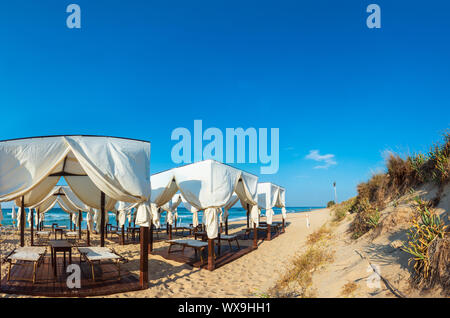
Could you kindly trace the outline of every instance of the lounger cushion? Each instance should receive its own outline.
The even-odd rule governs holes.
[[[232,240],[236,239],[237,236],[235,235],[220,235],[220,238],[226,240]]]
[[[34,262],[38,261],[41,256],[41,255],[45,253],[46,249],[45,247],[20,247],[15,250],[14,253],[9,256],[8,259],[11,260],[31,261]]]
[[[79,247],[78,249],[80,253],[85,254],[86,257],[91,261],[103,260],[116,259],[120,259],[120,256],[112,252],[109,248],[103,247]]]
[[[193,247],[199,247],[197,248],[209,246],[208,245],[208,243],[196,240],[188,239],[179,239],[175,240],[172,240],[166,241],[173,244],[178,244],[185,245]]]

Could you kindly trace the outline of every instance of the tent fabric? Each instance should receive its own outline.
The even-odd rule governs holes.
[[[121,201],[139,204],[138,211],[142,211],[139,221],[143,227],[149,219],[148,202],[151,194],[150,187],[150,144],[146,142],[110,137],[78,136],[56,136],[52,137],[32,138],[0,142],[0,198],[0,202],[16,200],[16,204],[21,203],[21,198],[24,197],[24,206],[29,207],[39,203],[56,185],[60,177],[53,175],[63,173],[68,184],[79,199],[89,207],[100,208],[100,191],[106,194],[106,210],[112,209],[116,201]]]
[[[100,232],[101,220],[101,215],[100,210],[96,209],[94,209],[93,221],[95,222],[95,230],[96,232]]]
[[[284,220],[286,216],[286,212],[283,213],[283,207],[285,211],[285,192],[284,188],[269,182],[263,183],[258,183],[257,191],[258,203],[258,207],[261,209],[265,209],[266,211],[267,224],[272,224],[272,221],[274,213],[273,208],[278,207],[282,208],[282,215]]]
[[[223,209],[223,220],[225,221],[228,219],[229,213],[228,211],[239,201],[239,197],[235,194],[233,194],[229,200],[224,206]]]
[[[15,222],[16,224],[16,218],[17,218],[15,206],[13,204],[12,208],[12,212],[11,217],[14,225]]]
[[[87,213],[86,217],[87,227],[90,233],[91,232],[94,230],[94,214],[93,209],[90,209]]]
[[[126,222],[126,218],[128,214],[131,216],[131,205],[125,202],[121,201],[119,201],[116,205],[115,209],[116,209],[118,213],[117,214],[116,216],[118,221],[118,226],[120,227],[124,226]]]
[[[71,220],[74,225],[78,226],[79,214],[80,213],[72,213],[71,216]]]
[[[28,224],[31,228],[33,226],[32,221],[31,223],[32,213],[33,213],[32,209],[29,208],[28,210],[27,219]]]
[[[21,226],[21,218],[22,212],[23,212],[21,207],[18,207],[17,218],[17,228],[20,228]]]
[[[89,211],[90,207],[80,200],[75,194],[69,186],[61,186],[61,190],[65,197],[65,201],[69,204],[70,204],[73,210],[77,210],[80,211],[85,212]]]
[[[198,211],[204,210],[204,222],[207,228],[208,237],[212,239],[218,234],[219,209],[227,204],[234,192],[240,200],[253,206],[257,206],[257,198],[256,194],[258,181],[258,177],[214,160],[205,160],[159,173],[151,176],[152,192],[151,201],[160,206],[168,203],[178,190],[187,202]]]
[[[173,225],[173,221],[174,222],[177,215],[177,208],[182,201],[181,196],[182,195],[175,195],[171,200],[164,204],[164,205],[160,207],[167,212],[166,219],[166,220],[169,225]]]
[[[193,206],[181,195],[180,197],[181,197],[183,205],[188,211],[192,213],[193,219],[193,227],[197,227],[199,225],[198,216],[198,209],[197,209]]]
[[[160,214],[159,209],[155,203],[151,203],[152,217],[152,223],[155,227],[159,229],[161,227],[160,224]]]

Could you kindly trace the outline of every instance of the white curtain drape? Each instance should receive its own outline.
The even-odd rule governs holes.
[[[93,209],[90,209],[87,213],[86,217],[87,227],[90,233],[91,232],[94,230],[94,213]]]
[[[13,204],[12,208],[12,212],[11,216],[13,223],[14,224],[12,225],[17,224],[16,221],[17,216],[15,207]]]

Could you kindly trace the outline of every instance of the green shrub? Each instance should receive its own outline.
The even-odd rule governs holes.
[[[329,208],[335,205],[335,201],[333,199],[331,202],[330,200],[327,204],[327,208]]]
[[[438,215],[431,210],[429,203],[417,198],[416,201],[416,213],[411,220],[412,226],[409,231],[407,245],[404,245],[403,250],[413,256],[409,259],[409,263],[414,262],[414,268],[416,276],[416,281],[425,281],[429,279],[431,270],[432,268],[430,260],[429,248],[435,239],[443,239],[447,234],[446,227]]]

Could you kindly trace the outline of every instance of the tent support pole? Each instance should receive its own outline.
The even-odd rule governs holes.
[[[148,279],[148,245],[149,229],[150,228],[141,226],[140,229],[140,285],[142,289],[147,289],[149,284]]]
[[[21,205],[20,227],[20,246],[22,247],[25,245],[24,232],[25,214],[24,201],[24,196],[22,196]]]
[[[36,211],[37,222],[36,227],[36,231],[39,231],[40,229],[40,216],[39,209],[37,210]]]
[[[169,240],[172,240],[172,225],[170,224],[168,225],[169,233]]]
[[[249,213],[250,215],[249,210],[249,206],[247,203],[247,214],[246,212],[247,216],[247,228],[249,228]]]
[[[258,249],[257,248],[258,233],[257,230],[256,223],[253,223],[254,231],[253,246],[254,249]]]
[[[214,244],[213,239],[208,238],[208,265],[207,269],[211,271],[214,270],[215,266],[214,251]]]
[[[70,231],[72,231],[72,214],[70,214],[70,218],[69,222],[70,226]]]
[[[150,254],[153,250],[153,231],[154,229],[152,221],[150,224],[149,235],[149,252]]]
[[[221,251],[221,241],[220,236],[220,232],[219,230],[218,237],[218,255],[220,255]]]
[[[123,224],[121,228],[121,245],[125,245],[125,225]]]
[[[285,220],[283,217],[282,222],[282,233],[286,232],[285,231]]]
[[[33,227],[34,221],[34,212],[33,210],[35,209],[30,209],[31,217],[30,231],[31,237],[31,246],[35,245],[34,244],[34,225]]]
[[[90,231],[88,227],[87,230],[87,245],[90,246]]]
[[[78,227],[79,237],[80,241],[82,237],[81,225],[82,219],[82,214],[81,210],[79,210],[78,215]]]
[[[267,240],[270,241],[271,239],[271,224],[267,224]]]
[[[105,243],[105,195],[102,191],[101,194],[101,216],[100,233],[101,237],[100,239],[100,243],[101,247],[104,247]]]
[[[228,216],[225,221],[225,234],[228,235]]]

